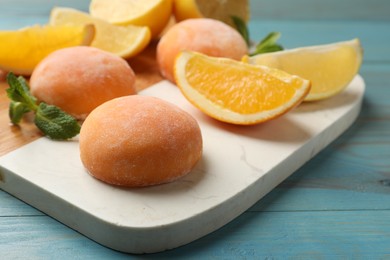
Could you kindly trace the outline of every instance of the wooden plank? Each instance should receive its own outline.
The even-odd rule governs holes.
[[[386,0],[373,0],[369,1],[363,0],[330,0],[326,1],[320,0],[296,0],[292,2],[289,0],[250,0],[252,18],[286,20],[305,20],[309,19],[316,20],[320,20],[324,19],[329,20],[383,20],[387,21],[390,20],[390,2]],[[26,14],[47,15],[53,6],[65,6],[77,8],[83,11],[88,11],[89,1],[67,0],[34,0],[33,2],[28,0],[1,0],[0,3],[1,6],[0,13],[7,15],[20,15],[22,16]]]
[[[107,259],[110,257],[120,256],[124,257],[124,255],[106,248],[90,240],[76,232],[59,223],[50,217],[44,216],[32,216],[28,217],[0,217],[0,228],[1,232],[0,241],[1,259],[49,259],[53,258],[72,259],[76,256],[80,258]]]
[[[389,2],[385,0],[370,1],[360,0],[339,1],[299,0],[292,2],[288,0],[252,0],[251,3],[260,6],[252,12],[252,18],[257,17],[263,19],[251,24],[252,35],[258,39],[271,31],[282,31],[281,43],[289,48],[310,44],[318,44],[356,37],[361,38],[365,51],[365,62],[362,73],[367,82],[367,92],[362,113],[355,125],[327,149],[312,160],[263,200],[254,206],[251,212],[243,215],[223,228],[196,242],[170,252],[148,256],[159,259],[164,257],[241,259],[245,258],[282,259],[289,257],[296,259],[336,258],[343,259],[385,259],[390,258],[388,243],[389,227],[389,208],[388,184],[389,133],[388,81],[390,81],[388,44],[390,37],[388,22],[382,22],[389,19]],[[36,210],[0,191],[0,246],[3,258],[45,258],[59,256],[66,258],[88,256],[95,259],[113,257],[130,257],[102,247],[46,216],[31,216],[24,218],[18,215],[31,215]],[[0,28],[16,28],[47,20],[42,15],[48,14],[47,1],[0,0]],[[72,6],[79,7],[88,1],[71,0]],[[8,15],[22,10],[21,16]],[[1,112],[5,108],[0,100]],[[36,15],[30,15],[33,9]],[[0,140],[0,149],[3,144]]]
[[[31,15],[40,16],[44,17],[49,15],[52,8],[56,6],[69,7],[76,8],[87,13],[90,1],[82,0],[36,0],[32,1],[26,0],[0,0],[1,10],[0,8],[0,13],[9,16],[20,16]]]
[[[193,244],[187,247],[180,248],[176,251],[167,253],[163,256],[186,256],[192,251],[197,252],[197,257],[210,256],[221,258],[225,258],[278,259],[354,259],[378,259],[382,257],[389,256],[390,252],[388,242],[390,223],[386,220],[390,213],[389,211],[378,211],[374,212],[358,211],[351,212],[347,211],[335,212],[323,211],[319,212],[296,212],[248,213],[243,214],[238,220],[211,234],[205,239],[197,241]]]
[[[251,3],[252,17],[263,19],[290,20],[356,20],[381,20],[390,21],[390,2],[386,0],[373,0],[369,1],[363,0],[329,0],[325,1],[321,0],[296,0],[292,1],[288,0],[252,0]]]
[[[224,259],[344,259],[384,259],[390,257],[390,248],[387,243],[390,235],[390,211],[354,211],[280,212],[244,213],[235,221],[197,241],[171,251],[148,255],[147,258],[156,259],[178,258],[193,259],[211,258]],[[72,258],[76,255],[81,258],[103,259],[125,257],[129,259],[139,259],[139,256],[124,254],[108,249],[69,229],[46,216],[24,217],[0,217],[0,248],[3,258],[9,259],[44,258],[59,256],[64,259]]]
[[[16,198],[1,190],[0,191],[0,219],[1,217],[22,216],[33,216],[44,215],[43,213],[28,205]]]

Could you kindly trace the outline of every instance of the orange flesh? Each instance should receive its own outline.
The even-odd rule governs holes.
[[[192,59],[187,64],[186,70],[187,72],[186,76],[189,84],[196,87],[197,91],[214,103],[232,111],[242,114],[250,114],[273,109],[287,103],[301,86],[303,82],[298,78],[293,78],[291,82],[285,82],[265,72],[260,78],[259,74],[263,73],[261,69],[250,66],[243,66],[243,63],[236,67],[233,61],[229,66],[225,63],[219,63],[214,61],[212,66],[210,66],[210,61],[206,61],[202,59]]]

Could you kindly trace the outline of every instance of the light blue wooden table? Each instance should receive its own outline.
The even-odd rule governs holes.
[[[169,251],[142,257],[161,259],[171,257],[201,259],[366,259],[390,259],[390,0],[294,0],[252,0],[252,20],[249,27],[253,39],[259,39],[272,30],[282,32],[281,43],[287,48],[360,38],[364,49],[364,63],[360,72],[366,82],[367,87],[361,114],[354,125],[334,142],[265,197],[236,219],[222,228],[188,245]],[[138,256],[122,254],[100,245],[63,225],[55,220],[0,190],[0,259],[73,259],[142,258]],[[9,0],[0,0],[0,29],[14,29],[37,23],[46,23],[52,5],[70,6],[86,11],[89,1]]]

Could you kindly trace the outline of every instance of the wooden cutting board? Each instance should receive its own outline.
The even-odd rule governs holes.
[[[0,156],[18,148],[42,136],[40,132],[31,121],[31,117],[27,117],[21,122],[20,126],[11,125],[8,115],[9,100],[5,91],[8,86],[6,83],[6,73],[0,70],[0,146]],[[138,91],[142,90],[162,80],[163,80],[159,72],[155,57],[155,53],[157,42],[153,42],[139,55],[127,61],[133,69],[137,76],[136,87]]]

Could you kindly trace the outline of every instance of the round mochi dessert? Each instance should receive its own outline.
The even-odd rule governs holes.
[[[107,101],[117,97],[129,95],[137,93],[134,86],[136,77],[132,69],[125,60],[108,52],[93,47],[85,46],[74,47],[66,48],[53,52],[40,62],[34,70],[30,80],[30,85],[32,94],[45,103],[58,106],[63,110],[68,113],[79,119],[84,119],[94,108]]]
[[[97,179],[110,184],[131,187],[141,187],[171,182],[189,173],[202,156],[202,137],[198,123],[191,115],[174,105],[155,97],[132,95],[111,100],[94,109],[83,123],[79,138],[81,160],[87,171]]]
[[[173,71],[175,60],[180,51],[186,50],[199,52],[210,56],[230,58],[232,59],[239,60],[248,53],[248,48],[244,39],[235,29],[224,23],[217,20],[206,18],[198,18],[196,19],[188,19],[178,23],[171,27],[163,36],[160,40],[157,46],[157,60],[162,76],[173,82],[175,81]]]

